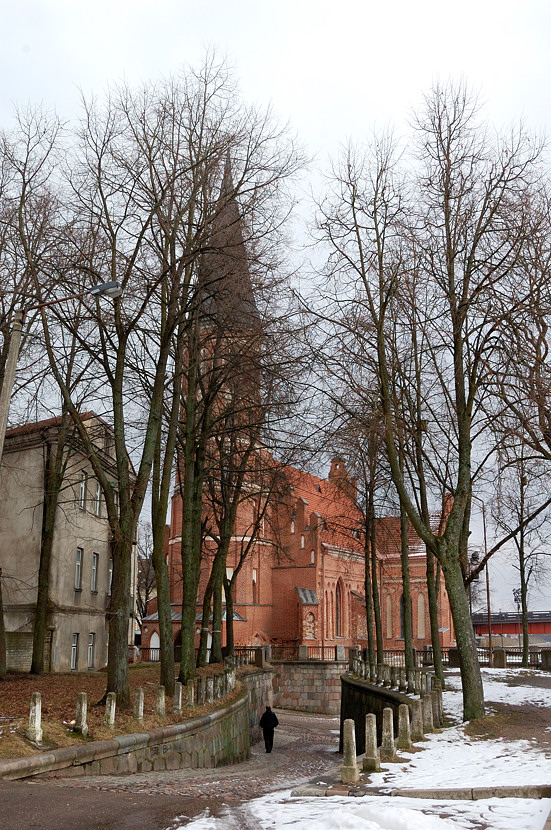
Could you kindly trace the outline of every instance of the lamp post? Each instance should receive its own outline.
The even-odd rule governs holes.
[[[521,622],[520,607],[522,594],[520,588],[513,588],[513,595],[517,610],[517,620],[518,636],[519,648],[521,648]]]
[[[42,303],[18,310],[15,314],[6,366],[0,397],[0,464],[2,458],[10,404],[13,388],[24,320],[27,312],[85,296],[87,294],[97,297],[102,296],[117,297],[121,295],[122,289],[119,281],[111,281],[99,284],[86,291]]]
[[[488,634],[488,648],[489,666],[492,667],[493,663],[492,634],[491,605],[489,571],[489,563],[487,559],[488,548],[487,547],[487,531],[485,505],[483,499],[472,494],[472,498],[480,502],[482,509],[483,529],[484,551],[484,556],[486,564],[486,584],[487,606]]]

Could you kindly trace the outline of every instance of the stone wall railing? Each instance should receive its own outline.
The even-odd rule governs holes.
[[[425,733],[443,725],[442,692],[440,683],[432,672],[416,669],[406,670],[404,667],[370,664],[362,660],[358,653],[351,652],[349,659],[349,671],[341,676],[341,737],[340,752],[343,747],[343,737],[344,721],[350,719],[354,720],[357,751],[360,755],[365,749],[365,720],[368,713],[376,716],[377,738],[380,744],[382,740],[383,728],[383,713],[385,709],[392,709],[395,730],[398,734],[399,706],[406,703],[409,708],[412,722],[418,723],[420,718]]]

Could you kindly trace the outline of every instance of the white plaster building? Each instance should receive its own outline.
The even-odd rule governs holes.
[[[63,481],[56,511],[50,572],[45,665],[46,670],[61,671],[99,669],[106,665],[108,642],[106,614],[109,608],[112,567],[110,532],[102,493],[79,439],[73,434],[68,443]],[[43,520],[46,460],[56,452],[59,418],[24,425],[7,432],[0,474],[0,561],[8,652],[8,669],[28,671],[31,663],[33,622],[36,603]],[[102,419],[88,412],[84,419],[107,468],[111,470],[113,487],[117,490],[112,430]],[[133,642],[137,564],[134,544],[132,612],[129,621],[129,645]]]

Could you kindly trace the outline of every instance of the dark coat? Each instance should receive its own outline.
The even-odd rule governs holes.
[[[261,717],[259,724],[263,731],[269,731],[273,732],[274,728],[278,726],[279,722],[277,717],[275,713],[270,709],[265,711]]]

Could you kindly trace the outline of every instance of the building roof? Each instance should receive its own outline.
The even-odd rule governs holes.
[[[317,605],[319,604],[317,592],[312,589],[296,587],[297,592],[300,600],[303,605]]]
[[[57,416],[34,422],[29,422],[19,426],[6,430],[6,438],[16,437],[43,431],[60,425],[63,416]],[[102,419],[93,412],[89,411],[81,415],[82,420],[89,420],[92,418],[96,418],[104,423]]]
[[[363,514],[356,504],[353,493],[354,483],[346,476],[336,478],[324,479],[293,467],[286,467],[284,471],[292,490],[295,501],[303,499],[308,518],[315,514],[322,520],[321,540],[333,547],[362,552],[361,536],[359,532],[363,526]]]

